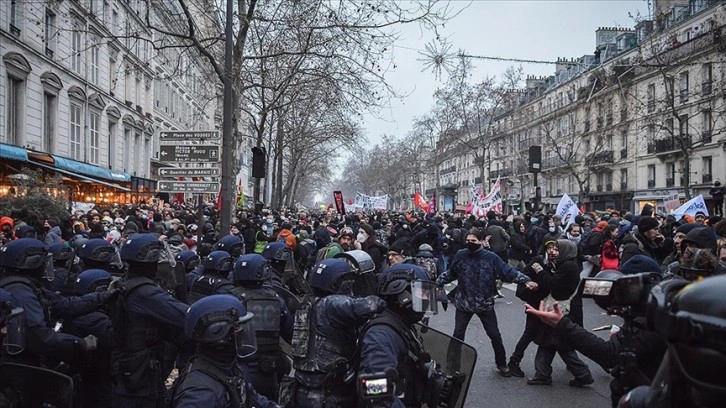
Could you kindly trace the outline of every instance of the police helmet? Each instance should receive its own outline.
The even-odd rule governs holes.
[[[110,261],[112,257],[116,254],[116,250],[114,246],[102,238],[94,238],[87,241],[81,246],[77,256],[85,261],[91,260],[97,262],[106,263]]]
[[[269,280],[271,276],[269,261],[259,254],[247,254],[238,258],[238,259],[234,266],[233,279],[234,283],[245,282],[264,282]]]
[[[274,242],[267,245],[264,249],[262,253],[263,257],[270,261],[287,261],[292,259],[293,255],[291,250],[285,243],[279,242]]]
[[[122,247],[120,252],[121,260],[125,262],[136,263],[158,263],[161,251],[163,250],[163,244],[161,243],[156,235],[148,233],[139,233],[130,237]]]
[[[37,230],[33,227],[29,225],[20,225],[16,227],[15,232],[16,237],[21,238],[37,238]]]
[[[79,234],[75,234],[69,241],[70,245],[76,252],[77,254],[81,248],[88,240],[89,239],[84,236]]]
[[[213,251],[202,261],[205,271],[229,272],[233,269],[234,265],[234,260],[230,254],[225,251]]]
[[[378,295],[387,301],[387,303],[393,302],[397,306],[406,309],[411,309],[416,312],[420,313],[427,312],[437,313],[436,291],[436,284],[429,279],[428,273],[421,267],[413,264],[396,264],[385,269],[379,274],[378,281]]]
[[[9,269],[29,271],[34,270],[41,270],[46,267],[49,254],[47,246],[40,240],[33,238],[21,238],[10,242],[0,248],[0,267]]]
[[[57,243],[49,246],[49,251],[53,257],[53,261],[56,262],[64,261],[64,262],[72,260],[74,257],[73,249],[66,245],[62,243]]]
[[[342,259],[333,258],[322,260],[318,263],[310,270],[310,287],[320,296],[324,296],[330,294],[350,294],[352,289],[353,282],[355,281],[356,275],[348,262]]]
[[[242,254],[244,247],[244,243],[238,236],[234,235],[228,235],[223,237],[216,243],[214,247],[215,251],[225,251],[234,258],[238,257]]]
[[[693,282],[682,281],[680,285],[662,283],[663,293],[659,296],[652,291],[650,306],[657,309],[657,313],[649,314],[649,324],[655,327],[668,343],[673,359],[672,363],[686,381],[692,394],[690,398],[698,401],[695,406],[720,406],[726,394],[726,377],[718,375],[726,364],[726,300],[723,295],[726,290],[726,276],[720,275]],[[659,321],[653,322],[653,317]]]
[[[176,255],[175,260],[183,264],[187,272],[191,271],[197,267],[201,263],[201,259],[199,255],[195,252],[190,250],[186,250],[181,252]]]
[[[104,287],[108,287],[112,280],[112,275],[107,271],[100,269],[88,269],[79,274],[74,285],[74,290],[77,295],[83,295],[89,293],[98,291]]]
[[[193,303],[188,310],[184,327],[184,334],[190,341],[206,344],[213,344],[227,341],[232,335],[235,339],[238,357],[246,357],[252,355],[256,350],[256,342],[254,334],[248,323],[254,315],[246,310],[245,306],[236,297],[225,294],[207,296]]]

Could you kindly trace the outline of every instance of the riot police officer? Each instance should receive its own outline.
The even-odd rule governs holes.
[[[163,340],[167,339],[183,346],[183,331],[187,305],[174,298],[171,294],[161,288],[153,279],[156,275],[160,253],[163,249],[163,245],[155,234],[138,233],[130,237],[120,251],[121,259],[128,264],[128,271],[117,284],[122,293],[110,306],[110,312],[116,344],[116,348],[113,354],[114,384],[113,407],[119,408],[134,407],[144,407],[155,408],[160,404],[165,403],[167,396],[161,372],[160,361],[163,357]]]
[[[234,267],[234,260],[232,256],[225,251],[214,251],[201,261],[204,268],[204,273],[191,283],[187,297],[189,303],[193,303],[203,297],[215,294],[221,294],[228,293],[232,290],[233,286],[227,278]]]
[[[72,248],[62,243],[57,243],[49,246],[49,251],[51,255],[54,268],[54,278],[50,281],[43,281],[46,288],[54,292],[65,292],[66,294],[70,294],[70,285],[68,282],[69,277],[75,267],[74,263],[75,255]],[[74,276],[77,275],[75,269],[73,272]]]
[[[201,263],[201,259],[195,251],[187,250],[178,253],[175,258],[178,263],[182,263],[184,267],[186,273],[189,273],[196,269]]]
[[[282,352],[280,344],[280,338],[291,344],[294,319],[282,298],[268,285],[271,273],[268,261],[260,255],[252,253],[241,256],[235,264],[233,275],[233,282],[235,286],[231,293],[242,301],[246,308],[253,313],[252,326],[254,330],[258,349],[254,356],[241,360],[246,378],[260,394],[274,400],[277,399],[280,374],[285,375],[289,372],[290,365],[287,358]]]
[[[116,291],[111,290],[101,293],[88,294],[82,297],[62,297],[42,288],[41,283],[44,277],[48,278],[53,272],[53,265],[49,258],[48,248],[43,242],[33,238],[22,238],[11,242],[0,248],[0,267],[5,269],[0,277],[0,287],[11,293],[17,304],[25,310],[27,323],[26,330],[27,343],[23,352],[16,355],[3,355],[5,360],[10,359],[40,366],[52,359],[73,363],[78,362],[84,354],[96,348],[96,338],[90,335],[84,338],[57,332],[53,329],[55,325],[55,319],[82,315],[98,309],[115,295]]]
[[[121,270],[121,260],[115,246],[100,237],[88,240],[79,247],[78,256],[82,262],[81,270],[94,269],[102,269],[112,273],[120,274]],[[75,283],[75,275],[71,278]]]
[[[0,345],[2,348],[2,353],[16,354],[22,351],[25,346],[25,313],[23,309],[19,307],[15,307],[16,302],[10,293],[0,288]]]
[[[272,273],[271,281],[273,286],[284,287],[297,296],[305,296],[310,294],[310,289],[302,274],[298,269],[294,261],[294,255],[291,249],[283,242],[274,242],[267,245],[261,255],[268,260],[272,268]]]
[[[378,295],[385,300],[386,309],[366,324],[362,333],[359,382],[371,376],[379,376],[390,381],[389,390],[396,390],[384,397],[371,401],[365,393],[359,395],[366,406],[385,407],[420,407],[425,402],[430,406],[438,406],[439,399],[438,388],[427,382],[434,379],[426,375],[429,371],[427,354],[414,325],[422,319],[429,308],[435,307],[435,283],[430,280],[425,270],[419,266],[411,264],[398,264],[385,269],[379,276]]]
[[[110,407],[112,398],[111,353],[115,346],[115,341],[112,324],[107,311],[102,308],[93,312],[69,319],[64,320],[63,332],[80,337],[92,335],[98,339],[97,349],[86,358],[83,363],[72,368],[80,375],[80,407]],[[74,286],[75,293],[80,296],[85,294],[105,291],[111,283],[113,277],[110,273],[101,269],[89,269],[79,274]]]
[[[358,328],[385,307],[385,302],[376,296],[370,296],[363,298],[354,298],[350,295],[356,276],[349,263],[341,259],[326,259],[316,264],[311,271],[310,284],[314,295],[319,298],[312,303],[306,303],[296,311],[293,338],[293,364],[297,389],[295,393],[295,407],[327,407],[354,406],[356,399],[354,369],[351,363],[356,353]]]
[[[629,408],[702,408],[723,406],[726,395],[726,378],[721,374],[726,363],[726,309],[726,302],[723,294],[726,289],[726,276],[720,275],[689,283],[685,281],[679,282],[665,281],[651,290],[648,311],[648,325],[658,331],[668,342],[668,350],[651,385],[636,388],[621,399],[619,406]]]
[[[244,242],[236,235],[226,235],[219,240],[214,246],[214,251],[225,251],[236,261],[237,258],[244,253]]]
[[[208,407],[212,408],[263,407],[278,407],[278,405],[257,393],[252,385],[246,382],[237,363],[238,358],[245,358],[254,354],[256,347],[254,334],[249,326],[249,321],[253,318],[253,314],[248,312],[238,299],[230,295],[209,295],[192,304],[185,321],[184,332],[187,339],[194,343],[196,351],[186,368],[182,370],[173,391],[172,406],[176,408],[185,408]]]

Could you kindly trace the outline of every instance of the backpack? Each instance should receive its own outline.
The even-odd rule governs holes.
[[[317,251],[316,259],[316,263],[322,260],[328,259],[339,253],[345,252],[341,245],[336,242],[331,242],[331,243]]]
[[[255,244],[254,253],[261,254],[264,250],[268,243],[268,241],[264,240],[258,240],[258,234],[262,231],[257,231],[255,235]]]
[[[426,271],[428,276],[431,281],[436,281],[438,269],[437,266],[437,261],[435,258],[421,257],[413,257],[414,264],[415,264],[421,267]]]

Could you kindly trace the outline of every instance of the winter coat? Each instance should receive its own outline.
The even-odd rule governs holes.
[[[490,223],[489,227],[486,230],[486,235],[490,236],[489,243],[491,251],[496,253],[500,253],[506,251],[510,238],[510,236],[501,225]]]
[[[612,239],[608,239],[603,245],[601,256],[601,262],[600,269],[605,270],[610,269],[615,270],[619,270],[619,254],[618,247]]]
[[[47,232],[44,241],[48,246],[59,243],[63,243],[63,241],[61,237],[61,231],[59,227],[58,226],[54,226]]]
[[[478,313],[492,310],[494,306],[494,298],[497,294],[496,283],[497,278],[505,282],[520,283],[526,283],[531,279],[509,265],[493,252],[484,249],[480,249],[472,253],[467,248],[456,252],[450,268],[437,278],[437,283],[440,287],[454,280],[459,280],[454,300],[455,308],[468,313]]]
[[[515,232],[511,236],[510,243],[511,247],[509,255],[509,258],[514,260],[521,261],[526,263],[529,261],[531,250],[526,241],[526,237],[515,228]]]
[[[297,239],[294,234],[290,230],[286,229],[281,229],[277,235],[277,239],[278,241],[284,238],[286,244],[294,253],[297,248]]]
[[[658,258],[656,250],[659,248],[659,245],[647,239],[639,232],[635,232],[624,238],[622,246],[622,252],[620,256],[620,260],[621,264],[624,264],[633,257],[637,255],[644,255],[650,257],[660,264],[664,260]]]

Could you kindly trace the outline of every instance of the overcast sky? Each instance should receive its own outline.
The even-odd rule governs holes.
[[[595,48],[595,32],[598,27],[633,27],[634,22],[628,13],[648,15],[648,3],[644,0],[597,1],[575,0],[548,1],[544,0],[510,0],[506,1],[474,0],[469,6],[442,29],[442,37],[447,37],[453,51],[460,49],[471,55],[536,60],[556,61],[558,57],[579,57],[585,54],[592,54]],[[387,73],[387,81],[408,97],[401,100],[393,100],[390,108],[379,112],[380,119],[368,114],[364,117],[368,140],[376,144],[384,133],[401,137],[410,130],[415,117],[425,115],[433,105],[433,91],[445,81],[446,72],[437,80],[431,70],[422,72],[423,64],[419,52],[434,38],[432,33],[421,33],[419,27],[409,26],[400,31],[403,38],[395,48],[395,61],[397,68]],[[518,63],[476,60],[474,64],[480,76],[501,74],[508,67]],[[525,75],[553,75],[554,64],[522,64]],[[452,5],[460,9],[470,2],[452,0]]]

